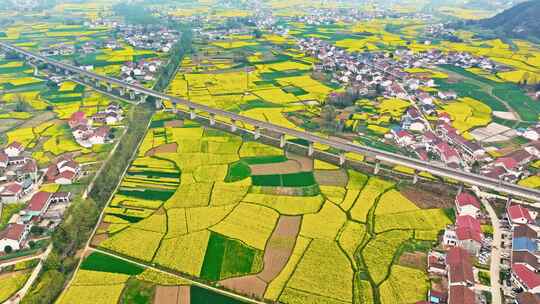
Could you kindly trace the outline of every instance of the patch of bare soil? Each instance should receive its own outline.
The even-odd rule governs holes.
[[[82,152],[80,151],[75,151],[73,152],[68,152],[57,156],[53,161],[57,162],[58,161],[62,159],[74,159],[82,155]]]
[[[264,281],[269,282],[273,280],[285,266],[291,254],[294,247],[296,238],[299,232],[301,224],[301,216],[281,216],[278,221],[277,225],[268,242],[264,257],[264,267],[262,271],[258,276]]]
[[[284,162],[280,163],[260,164],[250,165],[252,175],[264,175],[285,174],[289,174],[301,172],[302,168],[300,162],[293,160],[289,160]]]
[[[232,278],[221,281],[220,284],[228,289],[233,290],[241,294],[251,297],[259,297],[259,298],[263,296],[267,287],[267,283],[255,275],[252,275],[243,277]]]
[[[177,152],[178,146],[178,144],[176,143],[172,143],[168,144],[164,144],[157,147],[151,149],[146,152],[145,155],[146,157],[150,156],[154,156],[155,154],[164,153],[173,153]]]
[[[401,194],[402,194],[412,202],[420,208],[424,209],[437,208],[450,208],[454,206],[454,198],[447,194],[438,193],[434,193],[426,191],[410,186],[400,190]]]
[[[96,247],[100,245],[103,241],[107,240],[109,236],[108,235],[107,233],[103,233],[101,234],[96,234],[93,238],[91,244]]]
[[[178,301],[179,304],[191,304],[190,289],[191,291],[190,286],[179,286],[179,290]]]
[[[184,121],[182,120],[173,120],[169,121],[166,121],[164,124],[165,127],[183,127],[184,125]]]
[[[55,118],[56,113],[51,111],[46,111],[31,118],[27,120],[22,124],[17,127],[22,128],[32,128],[42,124],[43,123],[52,119]],[[63,122],[60,120],[55,120],[50,122],[58,123]]]
[[[348,176],[345,170],[314,170],[315,179],[319,185],[328,186],[333,186],[346,187],[348,180]]]
[[[414,268],[421,270],[425,270],[426,269],[427,261],[427,256],[425,253],[421,252],[407,252],[403,254],[402,254],[399,259],[398,264],[404,266]]]
[[[227,288],[249,296],[262,298],[264,294],[269,282],[276,278],[285,266],[293,251],[296,239],[300,230],[301,220],[301,216],[281,216],[278,221],[277,225],[268,242],[264,256],[264,268],[259,274],[229,279],[221,281],[220,284]]]
[[[153,303],[158,304],[177,304],[179,303],[179,296],[180,286],[157,286],[156,289]]]
[[[312,171],[314,166],[314,162],[313,159],[305,156],[301,156],[296,154],[291,153],[287,153],[286,155],[290,160],[294,160],[298,162],[300,166],[302,172],[308,172]]]
[[[102,231],[106,231],[110,225],[110,223],[102,222],[101,222],[98,228],[98,230]]]

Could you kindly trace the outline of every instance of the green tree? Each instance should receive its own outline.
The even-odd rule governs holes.
[[[321,111],[322,126],[324,130],[328,131],[333,132],[336,130],[336,123],[337,113],[335,107],[330,105],[325,105]]]

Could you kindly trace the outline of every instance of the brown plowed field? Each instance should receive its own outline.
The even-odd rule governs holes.
[[[294,248],[296,239],[300,230],[301,220],[301,216],[281,216],[278,221],[277,225],[268,242],[265,250],[264,259],[264,269],[258,274],[224,280],[219,283],[226,287],[249,296],[254,296],[262,298],[264,294],[269,282],[276,278],[285,266]]]
[[[179,294],[180,286],[157,286],[156,289],[153,303],[158,304],[178,304],[179,302]]]
[[[161,145],[157,147],[151,149],[146,152],[145,155],[146,157],[161,153],[173,153],[177,152],[178,146],[178,144],[176,143],[170,143],[172,144],[167,144]]]

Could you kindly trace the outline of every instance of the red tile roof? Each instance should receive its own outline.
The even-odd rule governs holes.
[[[50,164],[52,165],[49,165],[46,173],[46,177],[48,181],[53,181],[55,178],[59,173],[57,166],[54,164]]]
[[[540,269],[540,264],[537,257],[532,253],[528,251],[513,251],[512,254],[512,263],[514,263],[527,264],[536,269]]]
[[[434,141],[438,139],[438,138],[433,132],[429,131],[428,131],[423,134],[423,136],[425,141]]]
[[[499,179],[507,173],[507,172],[503,167],[499,166],[496,166],[492,168],[488,172],[484,173],[484,176],[495,179]]]
[[[76,111],[78,112],[73,113],[70,118],[70,121],[81,121],[81,120],[85,119],[85,113],[81,111]]]
[[[421,160],[427,161],[429,158],[429,156],[427,150],[424,148],[423,148],[420,147],[415,149],[416,154],[418,155]]]
[[[443,130],[443,131],[449,135],[452,134],[457,134],[457,130],[449,124],[447,123],[443,123],[438,126]]]
[[[23,188],[21,187],[23,186],[17,183],[13,182],[5,185],[2,192],[4,195],[17,194],[21,192]]]
[[[2,151],[0,151],[0,162],[7,162],[9,158],[7,154],[6,154]]]
[[[437,146],[442,155],[445,160],[448,160],[453,157],[459,157],[459,155],[457,151],[445,142],[440,142]]]
[[[534,294],[526,292],[521,292],[523,293],[518,294],[516,298],[518,304],[540,304],[540,295],[538,294]]]
[[[70,171],[65,171],[63,172],[56,177],[56,179],[63,178],[70,180],[73,180],[75,176],[75,173],[74,173]]]
[[[464,215],[462,216],[458,216],[456,220],[456,235],[459,240],[473,240],[478,242],[482,242],[483,236],[481,229],[480,222],[472,216],[468,215]]]
[[[0,232],[0,239],[7,239],[19,241],[22,237],[24,233],[26,226],[21,224],[10,224],[7,228]]]
[[[524,238],[534,239],[538,238],[538,233],[532,228],[527,225],[518,225],[514,227],[513,232],[513,238],[526,237]]]
[[[84,125],[88,122],[87,121],[85,117],[85,113],[80,111],[79,111],[74,113],[73,113],[70,118],[68,123],[71,129],[72,128],[76,127],[80,125]]]
[[[396,133],[396,136],[400,138],[407,137],[412,137],[410,133],[404,130],[401,130]]]
[[[102,137],[105,138],[109,133],[111,128],[104,126],[99,128],[94,132],[94,136]]]
[[[475,296],[474,292],[470,289],[464,286],[458,285],[460,286],[450,286],[449,296],[449,300],[448,304],[474,304],[475,302]]]
[[[20,151],[23,151],[24,150],[24,146],[20,143],[16,141],[15,141],[11,143],[6,147],[9,148],[14,148]]]
[[[61,167],[67,167],[71,168],[75,170],[79,167],[79,164],[76,162],[72,160],[70,160],[68,161],[64,163],[63,163]]]
[[[519,279],[528,289],[532,289],[537,287],[540,286],[540,274],[536,273],[531,270],[526,266],[522,264],[513,264],[512,266],[512,270],[514,273]]]
[[[530,214],[528,209],[525,208],[520,205],[514,205],[509,207],[507,211],[508,215],[512,221],[518,220],[524,218],[528,223],[532,223],[534,222]]]
[[[475,196],[467,192],[462,192],[456,196],[456,204],[461,207],[468,205],[472,205],[476,207],[478,209],[480,209],[480,204],[478,200],[477,200]]]
[[[33,211],[38,212],[42,211],[50,200],[53,194],[52,193],[40,191],[33,195],[26,209],[30,211]]]
[[[513,152],[505,156],[508,157],[509,157],[516,161],[518,164],[522,164],[526,163],[532,159],[532,155],[525,150],[521,149]]]
[[[454,247],[449,250],[447,254],[446,261],[449,267],[450,282],[454,283],[461,282],[474,282],[473,266],[472,265],[471,257],[465,249],[458,247]]]
[[[509,170],[516,169],[519,165],[517,161],[510,157],[501,157],[503,158],[498,158],[496,161],[497,164],[502,164],[505,168]]]

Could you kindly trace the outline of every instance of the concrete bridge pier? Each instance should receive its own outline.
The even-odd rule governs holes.
[[[193,121],[196,117],[195,109],[193,108],[189,108],[189,113],[191,121],[192,119]]]
[[[65,71],[64,69],[64,74],[67,76],[71,73],[66,69]]]
[[[156,98],[155,101],[155,108],[158,109],[162,109],[163,107],[163,100],[159,98]],[[176,108],[173,108],[173,113],[177,114],[176,113]]]
[[[231,120],[231,132],[233,132],[233,133],[237,131],[237,127],[236,120],[232,119]]]
[[[111,92],[112,90],[112,84],[108,83],[106,83],[106,86],[107,92]]]
[[[254,135],[254,139],[257,140],[259,139],[261,135],[260,130],[260,128],[259,127],[255,127]]]
[[[216,122],[215,118],[215,114],[211,113],[210,112],[209,117],[210,126],[214,126]]]
[[[308,156],[311,156],[309,157],[313,156],[314,152],[314,147],[313,142],[309,142],[308,149]]]
[[[119,94],[120,96],[124,96],[125,94],[125,89],[122,87],[120,87],[119,90]]]
[[[130,91],[129,94],[131,100],[135,99],[135,91]]]
[[[147,95],[143,95],[145,94],[141,95],[140,99],[140,103],[144,103],[146,101],[147,97]],[[162,101],[160,99],[156,99],[156,103],[158,100],[162,106]]]
[[[374,174],[377,175],[380,171],[380,161],[376,161],[374,170]]]
[[[413,184],[417,184],[418,182],[419,177],[418,175],[419,173],[416,169],[414,172],[413,180]]]
[[[339,155],[339,165],[342,166],[345,164],[346,160],[345,153],[343,152],[342,151]]]
[[[280,148],[284,148],[286,144],[286,139],[285,134],[281,134],[280,137]]]
[[[38,65],[34,66],[34,70],[33,74],[36,78],[38,76],[39,72],[39,68],[36,66]]]

